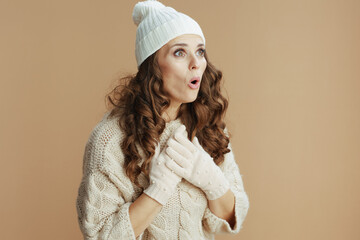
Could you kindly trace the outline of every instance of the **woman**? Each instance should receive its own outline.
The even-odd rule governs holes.
[[[83,175],[77,198],[78,221],[85,239],[214,239],[215,233],[238,233],[247,213],[249,205],[248,198],[244,190],[240,173],[235,161],[223,119],[228,103],[220,91],[222,75],[208,60],[205,50],[205,39],[200,27],[193,19],[156,1],[144,1],[136,4],[133,13],[133,19],[137,27],[135,54],[138,66],[137,74],[123,79],[125,84],[117,86],[109,95],[108,99],[113,106],[93,130],[86,145],[84,156]]]

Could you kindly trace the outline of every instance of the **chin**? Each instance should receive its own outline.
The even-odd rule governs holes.
[[[197,94],[195,97],[187,98],[185,102],[184,100],[184,103],[190,103],[194,102],[197,98]]]
[[[181,98],[177,98],[175,102],[179,102],[183,104],[190,103],[194,102],[197,98],[198,97],[198,93],[194,94],[191,94],[185,95]]]

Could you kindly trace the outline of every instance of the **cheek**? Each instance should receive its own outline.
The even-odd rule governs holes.
[[[207,66],[207,62],[204,58],[204,61],[201,66],[202,72],[203,74]]]
[[[170,85],[172,86],[182,84],[184,79],[185,79],[185,71],[183,71],[181,67],[180,69],[177,65],[173,64],[174,65],[166,66],[163,70],[162,74],[163,80],[165,85]]]

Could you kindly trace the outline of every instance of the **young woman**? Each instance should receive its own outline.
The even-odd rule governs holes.
[[[85,239],[214,239],[215,233],[238,233],[248,211],[249,203],[238,167],[235,162],[224,120],[224,116],[229,102],[222,96],[220,89],[222,73],[209,62],[205,49],[205,39],[200,27],[192,18],[158,2],[152,0],[136,3],[133,13],[133,19],[137,27],[135,52],[138,68],[136,75],[123,78],[123,82],[107,96],[113,107],[94,128],[86,145],[83,166],[83,177],[78,191],[77,204],[78,221]]]

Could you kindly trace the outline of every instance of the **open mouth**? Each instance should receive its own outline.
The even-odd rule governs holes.
[[[198,78],[194,78],[189,82],[188,86],[193,89],[195,89],[199,88],[200,84],[200,79]]]

